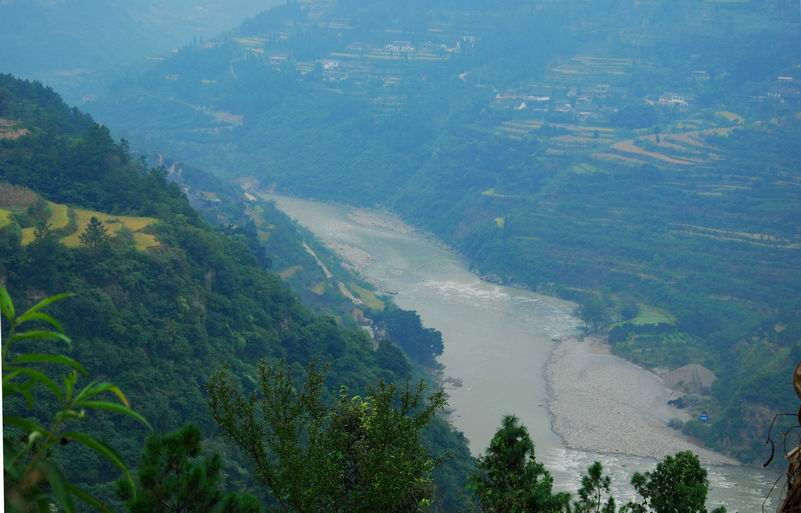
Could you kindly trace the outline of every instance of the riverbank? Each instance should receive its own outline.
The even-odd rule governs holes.
[[[705,464],[736,464],[736,460],[698,446],[678,431],[667,426],[670,419],[686,420],[686,413],[666,404],[675,394],[665,387],[659,376],[611,354],[605,340],[599,337],[591,337],[581,341],[569,339],[557,343],[552,352],[546,368],[546,376],[549,393],[549,407],[554,431],[562,438],[567,446],[574,449],[607,453],[619,453],[660,459],[666,455],[686,450],[694,451]]]

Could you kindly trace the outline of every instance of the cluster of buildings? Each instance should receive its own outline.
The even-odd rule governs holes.
[[[778,76],[775,81],[768,94],[768,98],[781,103],[796,103],[801,102],[801,81],[797,80],[793,77],[789,76]]]

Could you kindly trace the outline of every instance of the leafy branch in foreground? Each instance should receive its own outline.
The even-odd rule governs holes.
[[[259,366],[258,391],[245,396],[225,372],[216,373],[209,385],[210,405],[215,419],[222,429],[254,462],[258,478],[267,488],[280,512],[309,513],[320,511],[350,513],[415,513],[428,509],[433,493],[432,473],[437,463],[420,443],[420,432],[445,405],[444,393],[440,391],[425,399],[423,385],[399,390],[393,385],[379,384],[366,398],[352,397],[344,387],[338,400],[331,408],[323,403],[324,376],[313,365],[308,368],[305,383],[297,388],[288,365],[273,366],[263,361]]]
[[[118,387],[110,383],[92,382],[82,388],[77,388],[78,378],[88,376],[87,370],[78,362],[66,355],[24,352],[25,347],[33,343],[55,341],[69,348],[71,343],[60,322],[43,311],[49,306],[68,298],[72,294],[58,294],[44,299],[20,315],[16,313],[14,304],[5,287],[0,287],[0,310],[6,321],[2,333],[2,391],[5,408],[3,420],[4,471],[6,504],[10,512],[50,511],[53,503],[67,513],[76,512],[75,497],[98,511],[111,511],[101,501],[68,481],[55,457],[59,447],[75,442],[95,452],[118,469],[134,490],[132,474],[120,455],[106,443],[80,431],[73,430],[72,426],[85,419],[89,410],[106,411],[130,417],[149,427],[145,418],[131,409],[127,398]],[[34,409],[54,411],[46,421],[33,414]],[[53,366],[67,371],[61,380],[53,377]]]

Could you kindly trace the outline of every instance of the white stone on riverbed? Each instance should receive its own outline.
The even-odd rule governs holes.
[[[550,392],[549,408],[553,416],[553,427],[570,448],[600,452],[629,454],[660,459],[667,455],[686,450],[694,451],[705,464],[736,464],[733,459],[698,446],[685,436],[666,425],[673,418],[685,419],[687,414],[666,404],[674,395],[664,384],[659,376],[609,353],[606,344],[598,338],[589,338],[584,341],[569,339],[557,344],[552,353],[546,373]]]

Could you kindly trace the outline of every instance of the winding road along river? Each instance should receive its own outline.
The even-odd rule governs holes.
[[[632,472],[653,469],[656,460],[622,454],[601,454],[569,449],[552,429],[544,370],[556,338],[574,336],[577,322],[571,315],[572,305],[561,300],[483,281],[470,271],[458,255],[390,216],[343,206],[273,195],[268,195],[277,206],[358,267],[363,276],[383,291],[392,292],[399,307],[418,311],[426,325],[442,332],[446,349],[440,359],[445,375],[462,384],[448,387],[452,423],[467,436],[474,454],[481,452],[487,445],[504,414],[515,413],[529,429],[536,444],[537,456],[553,474],[558,488],[575,492],[586,466],[599,459],[612,477],[615,494],[622,501],[634,497],[629,483]],[[760,512],[774,477],[755,468],[743,466],[712,466],[708,468],[711,485],[710,504],[725,504],[730,512]]]

